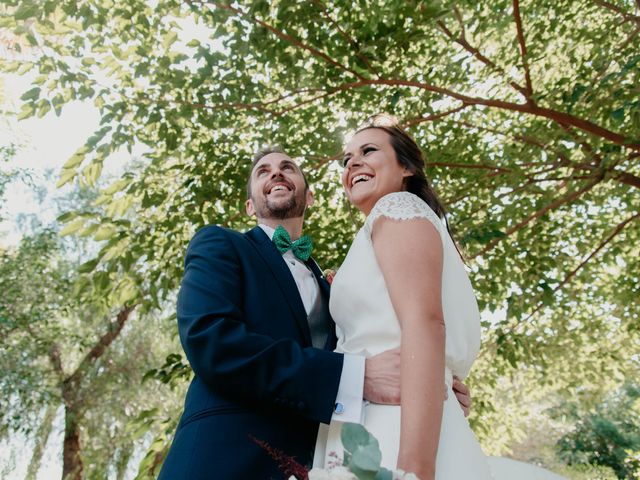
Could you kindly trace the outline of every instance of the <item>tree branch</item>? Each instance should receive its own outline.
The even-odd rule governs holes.
[[[304,43],[300,40],[279,30],[262,20],[239,9],[232,6],[209,0],[187,0],[188,4],[196,3],[209,4],[221,9],[230,11],[242,17],[247,18],[265,28],[275,35],[279,38],[293,45],[309,52],[314,56],[322,59],[326,62],[352,74],[357,78],[362,80],[366,79],[362,75],[335,60],[325,53],[311,46]]]
[[[64,369],[62,364],[60,351],[59,346],[54,342],[50,347],[48,352],[49,358],[53,366],[55,372],[60,376],[60,380],[64,379]]]
[[[59,347],[54,341],[49,347],[47,354],[52,365],[53,369],[59,376],[61,381],[64,379],[65,374],[61,359],[61,356]],[[39,342],[41,340],[38,336],[34,331],[30,324],[26,323],[23,327],[27,332],[34,340]]]
[[[621,183],[626,184],[632,186],[636,188],[640,188],[640,178],[632,174],[625,172],[620,172],[614,168],[611,172],[612,174],[612,178],[620,182]]]
[[[285,100],[294,96],[299,95],[305,93],[316,93],[323,90],[319,88],[301,88],[303,89],[296,90],[280,96],[271,100],[263,101],[260,105],[264,106],[273,104],[274,103],[278,103],[283,100]]]
[[[447,162],[425,162],[427,167],[440,167],[451,168],[474,169],[489,170],[493,172],[506,173],[510,173],[514,170],[505,168],[492,165],[480,164],[453,163]]]
[[[490,242],[481,250],[475,254],[472,258],[483,255],[492,249],[501,241],[524,227],[534,220],[539,218],[546,213],[568,203],[572,202],[591,189],[602,180],[602,176],[598,176],[578,190],[567,194],[533,213],[506,231],[504,237],[497,238]]]
[[[210,105],[177,100],[157,100],[158,103],[163,103],[188,106],[196,109],[213,110],[255,110],[270,114],[276,114],[276,111],[266,108],[264,104],[256,103],[246,104],[238,102],[232,103],[228,103],[212,104]]]
[[[623,16],[626,21],[632,21],[640,24],[640,17],[635,15],[631,14],[623,9],[609,2],[602,0],[592,0],[592,2],[602,7],[619,14]]]
[[[283,115],[288,112],[295,110],[307,104],[312,103],[318,100],[325,98],[343,90],[341,87],[337,87],[328,91],[322,94],[302,101],[294,105],[273,113],[277,117]]]
[[[222,9],[228,10],[247,18],[269,30],[278,37],[295,46],[308,51],[313,55],[323,59],[328,63],[351,73],[359,79],[359,81],[345,84],[335,88],[327,94],[335,93],[336,91],[375,85],[402,86],[418,88],[453,98],[470,105],[481,105],[504,110],[524,113],[549,119],[556,123],[569,125],[633,150],[640,150],[640,143],[630,143],[629,139],[624,136],[609,130],[592,122],[567,113],[540,107],[531,103],[521,104],[505,101],[473,97],[459,93],[450,89],[416,81],[400,79],[366,79],[356,72],[334,60],[324,53],[277,29],[261,20],[234,7],[216,2],[203,0],[198,3],[207,3]],[[284,111],[289,111],[298,107],[291,107]],[[190,4],[199,0],[188,0]],[[308,103],[314,100],[308,100],[303,103]]]
[[[471,45],[467,40],[465,36],[464,26],[458,10],[455,8],[457,18],[461,26],[461,31],[460,35],[456,37],[446,26],[443,21],[439,20],[437,24],[442,32],[452,41],[459,45],[482,63],[496,71],[506,78],[510,86],[520,93],[526,98],[528,98],[526,89],[510,78],[506,71],[481,53],[479,49]]]
[[[520,52],[525,73],[526,91],[526,98],[529,103],[534,103],[531,98],[533,94],[533,90],[527,56],[527,50],[523,30],[520,9],[519,0],[513,0],[513,12],[517,33],[517,37],[520,48]]]
[[[426,117],[417,117],[412,119],[408,119],[403,122],[402,125],[405,129],[415,125],[426,122],[430,122],[438,120],[446,117],[456,113],[470,106],[464,103],[462,105],[453,109],[430,115]]]
[[[103,334],[91,350],[87,354],[73,373],[64,382],[69,385],[78,384],[87,370],[96,360],[100,358],[111,344],[119,335],[135,307],[135,305],[124,307],[119,311],[114,322],[109,325],[108,331]]]
[[[581,269],[622,231],[629,223],[640,218],[640,212],[619,223],[614,230],[599,244],[597,248],[590,253],[577,267],[567,274],[563,280],[552,290],[552,294],[556,293],[565,285],[570,282]],[[524,323],[528,322],[544,305],[543,301],[539,301],[536,307],[528,317],[524,321]]]
[[[358,42],[340,27],[340,25],[330,16],[325,4],[320,0],[313,0],[313,2],[319,6],[322,10],[323,15],[334,27],[347,42],[355,48],[355,53],[357,57],[361,59],[368,69],[378,77],[380,77],[379,73],[372,65],[367,57],[361,53]]]
[[[511,111],[525,113],[549,119],[555,123],[569,125],[627,148],[640,151],[640,143],[631,143],[627,137],[611,131],[592,122],[567,113],[541,107],[531,104],[521,104],[499,100],[488,99],[468,96],[443,87],[411,80],[399,79],[369,79],[342,85],[339,89],[344,90],[351,88],[357,88],[374,85],[403,86],[417,88],[454,98],[470,105],[481,105]]]
[[[622,49],[624,48],[631,43],[640,32],[640,23],[634,30],[634,31],[629,34],[626,39],[620,46],[619,48]]]

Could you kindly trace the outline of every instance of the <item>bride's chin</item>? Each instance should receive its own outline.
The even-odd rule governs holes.
[[[351,205],[357,208],[358,208],[358,206],[361,202],[361,200],[358,195],[354,195],[353,192],[349,192],[346,194],[348,200]]]

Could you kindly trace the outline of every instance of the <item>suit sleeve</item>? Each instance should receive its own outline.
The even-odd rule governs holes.
[[[187,357],[196,375],[215,392],[243,402],[283,408],[319,422],[329,423],[334,408],[343,362],[343,355],[310,347],[306,349],[291,339],[274,339],[266,335],[253,333],[247,330],[243,310],[243,271],[236,251],[226,231],[218,227],[208,227],[199,231],[192,240],[187,250],[184,276],[178,297],[177,312],[180,338]]]

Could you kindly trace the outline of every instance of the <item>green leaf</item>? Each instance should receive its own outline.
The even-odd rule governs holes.
[[[342,426],[341,433],[341,439],[346,451],[350,454],[348,465],[351,471],[357,474],[359,477],[374,478],[375,474],[379,470],[382,457],[377,440],[361,425],[352,423],[346,423]]]
[[[67,161],[62,168],[65,169],[74,169],[80,165],[86,157],[86,153],[88,153],[88,149],[86,147],[82,147],[76,151]]]
[[[17,120],[22,120],[30,117],[34,115],[34,104],[32,103],[22,104],[21,110],[18,116],[17,115]]]
[[[125,188],[130,184],[130,180],[128,179],[120,179],[111,184],[111,185],[103,190],[103,193],[107,195],[112,195],[116,193],[117,192],[121,191]]]
[[[100,175],[102,170],[102,163],[94,161],[85,168],[82,173],[85,180],[89,186],[93,186],[96,182]]]
[[[624,121],[625,115],[625,110],[624,108],[620,108],[618,109],[613,111],[611,114],[612,119],[617,123],[621,123]]]
[[[78,267],[78,272],[81,273],[89,273],[93,271],[99,263],[99,259],[93,259],[84,263]]]
[[[34,87],[23,94],[20,98],[25,101],[32,100],[34,101],[38,99],[40,94],[41,89],[38,87]]]
[[[71,211],[73,212],[66,212],[60,215],[56,218],[56,221],[61,223],[65,223],[74,218],[78,216],[78,214],[79,213]]]
[[[371,472],[375,472],[377,473],[381,463],[382,457],[380,450],[377,445],[370,444],[366,446],[360,446],[352,453],[352,457],[349,466],[352,471]]]
[[[394,109],[401,97],[401,94],[399,90],[396,90],[390,99],[389,106],[390,104],[390,109]]]
[[[168,34],[164,36],[163,40],[162,45],[164,49],[167,49],[177,40],[178,36],[177,32],[172,30]]]
[[[385,468],[381,468],[377,473],[374,479],[375,480],[393,480],[393,472]]]
[[[56,185],[56,189],[61,187],[72,180],[77,174],[76,170],[74,169],[62,169],[60,177]]]
[[[84,237],[91,235],[98,229],[99,225],[100,224],[94,223],[88,226],[80,231],[77,236]]]
[[[117,231],[113,225],[107,224],[108,225],[103,225],[99,227],[94,235],[94,239],[97,241],[102,241],[111,238]]]
[[[26,20],[32,17],[37,16],[38,12],[38,6],[36,3],[29,1],[22,1],[17,9],[13,15],[16,20]]]
[[[51,105],[49,101],[42,99],[38,104],[37,118],[43,118],[51,109]]]
[[[353,452],[360,446],[367,445],[372,442],[372,435],[362,425],[354,423],[346,423],[342,426],[341,433],[341,440],[343,445],[348,451]]]
[[[74,233],[84,226],[84,219],[78,219],[68,224],[60,231],[60,235],[63,236],[69,235]]]

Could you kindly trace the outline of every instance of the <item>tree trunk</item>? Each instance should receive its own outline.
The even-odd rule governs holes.
[[[65,431],[63,447],[63,480],[82,480],[82,475],[83,467],[82,460],[80,456],[80,436],[79,413],[72,407],[65,405]]]
[[[55,405],[49,405],[46,409],[45,414],[39,429],[36,435],[34,448],[25,478],[25,480],[35,480],[38,471],[40,467],[44,451],[46,445],[52,430],[52,426],[57,409]]]
[[[63,480],[82,480],[83,465],[81,457],[80,434],[81,409],[83,404],[80,388],[83,380],[95,363],[107,350],[114,340],[118,337],[136,305],[121,308],[116,317],[116,321],[111,323],[106,331],[83,359],[75,371],[62,382],[62,396],[65,406],[65,432],[63,448]]]
[[[122,448],[118,451],[116,459],[116,480],[124,480],[126,472],[127,467],[132,455],[134,444],[126,446],[126,448]]]

